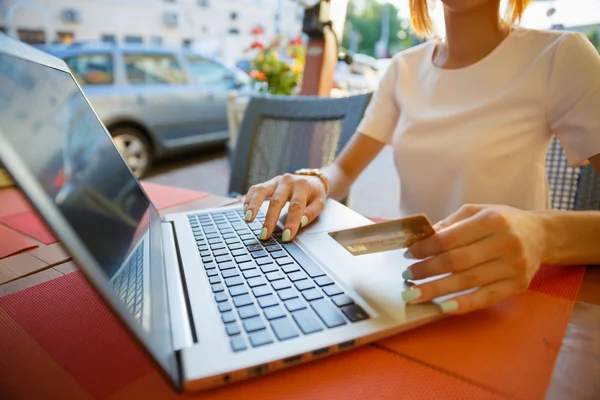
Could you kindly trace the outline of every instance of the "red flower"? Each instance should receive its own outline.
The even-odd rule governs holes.
[[[258,41],[256,41],[252,43],[250,47],[252,49],[260,49],[260,50],[264,49],[264,45],[260,42]]]
[[[292,45],[302,45],[303,43],[303,42],[302,38],[298,37],[297,37],[290,41],[291,46]]]
[[[250,33],[253,35],[260,35],[264,34],[264,30],[263,29],[259,27],[256,27],[252,29]]]
[[[267,80],[266,76],[263,72],[259,72],[257,76],[257,80],[261,81],[265,81]]]
[[[254,70],[251,70],[249,74],[251,78],[257,78],[259,74],[259,71],[255,70],[257,69],[252,69]]]

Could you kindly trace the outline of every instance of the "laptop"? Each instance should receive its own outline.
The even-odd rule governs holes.
[[[0,34],[0,161],[76,262],[87,279],[130,334],[147,353],[176,391],[195,391],[222,386],[342,352],[442,318],[438,304],[405,305],[400,294],[407,288],[400,274],[411,263],[403,258],[400,250],[354,257],[329,236],[328,232],[372,223],[339,203],[329,200],[323,214],[290,243],[281,243],[283,213],[273,238],[267,241],[257,240],[266,211],[263,207],[254,223],[244,223],[242,205],[173,214],[161,217],[115,147],[106,130],[63,61]],[[214,179],[208,175],[197,179]]]

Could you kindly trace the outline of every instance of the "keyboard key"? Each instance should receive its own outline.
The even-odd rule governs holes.
[[[232,262],[231,261],[229,262],[220,263],[219,266],[218,264],[219,270],[223,271],[229,269],[236,268],[236,265]]]
[[[226,302],[222,302],[218,304],[218,308],[221,313],[233,310],[231,305],[228,301]]]
[[[287,257],[287,253],[284,251],[278,251],[271,253],[271,256],[276,259],[280,258]]]
[[[362,320],[368,319],[369,315],[359,306],[355,304],[351,304],[353,305],[346,306],[341,308],[342,311],[350,321],[355,322]]]
[[[315,286],[315,284],[310,280],[302,280],[297,282],[296,281],[295,286],[296,288],[301,291],[314,288]]]
[[[233,229],[229,228],[227,228],[220,231],[223,235],[224,238],[226,234],[230,234],[234,233]]]
[[[213,268],[213,269],[208,270],[206,273],[209,278],[211,277],[218,276],[219,274],[217,270]]]
[[[261,276],[261,273],[256,269],[252,269],[244,272],[243,273],[244,278],[248,279],[253,278],[259,276]]]
[[[323,330],[323,329],[316,316],[309,310],[305,309],[292,313],[292,316],[296,323],[304,334],[308,334],[316,332]]]
[[[219,283],[219,284],[212,285],[212,289],[213,293],[217,293],[222,292],[224,291],[224,287],[223,285]]]
[[[209,249],[210,248],[206,245],[199,245],[197,246],[199,251],[205,251]]]
[[[235,233],[231,232],[229,233],[223,233],[222,236],[224,239],[237,238],[237,235]],[[227,244],[227,241],[226,242]]]
[[[290,319],[286,317],[284,318],[280,318],[275,320],[270,323],[276,337],[281,341],[293,338],[299,336],[298,331],[294,324],[290,320]]]
[[[245,234],[240,234],[240,239],[244,240],[248,240],[255,239],[254,235],[250,233],[243,233]]]
[[[232,238],[225,239],[225,243],[228,244],[233,244],[238,243],[241,241],[236,237]]]
[[[241,285],[244,283],[244,279],[242,277],[238,276],[230,278],[226,279],[225,280],[225,284],[227,287],[238,286],[236,285]]]
[[[300,271],[300,267],[296,264],[290,264],[286,265],[283,265],[281,269],[287,274],[295,272]]]
[[[246,229],[246,224],[242,222],[235,222],[231,224],[232,226],[236,231]]]
[[[216,284],[221,283],[221,281],[220,277],[216,276],[214,276],[209,278],[209,283],[212,284]]]
[[[259,297],[271,294],[273,293],[273,291],[268,285],[264,285],[262,286],[257,287],[251,290],[253,291],[254,296],[258,298]]]
[[[285,257],[277,259],[276,260],[277,264],[281,266],[294,263],[293,262],[293,260],[289,257]]]
[[[252,246],[259,245],[259,241],[255,239],[250,239],[252,240],[244,240],[243,242],[247,247]]]
[[[329,297],[345,293],[336,285],[331,285],[333,286],[328,286],[324,288],[323,289],[326,295],[331,296]]]
[[[247,246],[248,251],[252,252],[257,251],[263,250],[263,249],[262,245],[258,244],[254,245]]]
[[[258,298],[258,302],[261,308],[265,308],[270,307],[279,303],[278,299],[272,294],[269,294],[269,295],[261,297]]]
[[[223,255],[225,256],[220,256],[216,257],[216,262],[220,264],[225,262],[232,261],[232,257],[229,255]]]
[[[277,244],[272,244],[274,245],[270,245],[266,246],[266,250],[270,252],[275,252],[280,251],[283,249]]]
[[[216,250],[213,252],[214,256],[221,256],[229,254],[227,253],[229,252],[225,249],[218,249],[220,250]]]
[[[299,272],[294,272],[289,274],[288,277],[292,282],[294,282],[302,280],[307,279],[307,275],[303,272],[301,271],[297,271]]]
[[[237,285],[239,286],[234,286],[230,288],[229,287],[229,292],[232,297],[243,295],[249,293],[249,292],[246,286],[244,285]]]
[[[267,257],[268,255],[268,253],[266,251],[262,250],[260,251],[256,251],[251,253],[251,256],[256,259],[258,258]]]
[[[210,257],[212,254],[210,250],[200,251],[200,256],[204,258],[205,257]]]
[[[213,244],[217,244],[222,243],[222,242],[221,238],[217,236],[217,237],[209,239],[208,238],[208,243],[212,245]]]
[[[234,243],[236,244],[231,244],[227,246],[230,250],[235,250],[242,249],[244,248],[243,244],[239,243]]]
[[[214,269],[216,266],[216,264],[211,262],[212,263],[204,263],[204,267],[206,271],[207,270]]]
[[[244,271],[256,268],[257,266],[258,265],[254,262],[246,262],[248,263],[243,263],[239,265],[239,269],[243,271]]]
[[[321,287],[327,286],[335,283],[327,276],[321,276],[323,277],[319,277],[314,280],[317,285]]]
[[[234,250],[231,252],[234,257],[240,256],[242,255],[246,255],[247,253],[245,249],[241,248],[239,249]]]
[[[243,324],[244,328],[248,333],[260,330],[266,328],[265,324],[262,319],[261,317],[254,317],[243,321]]]
[[[272,264],[273,262],[273,260],[272,259],[268,257],[263,257],[265,258],[259,258],[255,260],[256,264],[261,266],[264,265]]]
[[[278,305],[276,306],[269,307],[263,310],[265,316],[268,320],[272,320],[286,315],[286,313],[283,308]]]
[[[291,286],[291,284],[288,279],[281,279],[283,280],[279,280],[272,282],[272,287],[276,290],[278,291],[292,287]]]
[[[222,277],[226,279],[227,278],[236,277],[234,276],[239,276],[239,271],[236,269],[229,269],[222,272]]]
[[[253,317],[260,315],[258,309],[253,305],[249,305],[247,306],[241,307],[237,310],[239,315],[241,319],[245,319]]]
[[[313,309],[325,324],[327,326],[331,328],[339,326],[346,324],[346,322],[342,315],[337,309],[336,307],[332,305],[330,301],[326,299],[321,299],[310,302],[310,304]]]
[[[269,332],[265,329],[262,330],[257,332],[252,333],[248,335],[251,343],[253,347],[256,347],[272,343],[273,341]]]
[[[228,311],[221,314],[222,320],[225,324],[233,322],[237,321],[236,320],[235,314],[231,311]]]
[[[264,246],[268,246],[277,245],[277,241],[272,238],[267,240],[262,242],[262,243]]]
[[[227,246],[222,242],[218,242],[220,243],[211,244],[210,247],[212,251],[225,248]]]
[[[306,304],[300,299],[298,298],[294,298],[284,302],[284,304],[287,310],[291,312],[306,308]]]
[[[265,275],[266,277],[270,282],[285,278],[286,276],[283,272],[278,270],[278,271],[271,272]]]
[[[312,279],[318,277],[326,275],[321,268],[296,244],[292,242],[283,244],[283,246],[305,271]]]
[[[298,297],[298,295],[296,291],[294,289],[288,288],[289,289],[285,289],[278,291],[278,296],[279,296],[281,300],[288,300],[293,298]]]
[[[248,285],[252,288],[253,288],[257,286],[265,285],[267,282],[263,277],[255,277],[257,278],[252,278],[247,281]]]
[[[204,232],[207,234],[217,233],[217,229],[213,226],[208,226],[204,228]]]
[[[217,232],[213,233],[210,233],[206,234],[206,238],[209,239],[209,243],[210,243],[210,239],[213,239],[220,238],[220,237],[219,233],[215,233]]]
[[[239,336],[237,336],[230,340],[232,350],[235,352],[242,351],[246,349],[247,348],[246,343],[243,337]]]
[[[233,298],[233,302],[234,304],[237,308],[253,304],[253,300],[251,296],[248,294],[242,294],[244,295],[240,295]]]
[[[215,301],[219,303],[220,302],[227,301],[228,299],[228,295],[222,292],[215,295]]]
[[[202,262],[205,264],[209,263],[213,261],[212,257],[208,256],[206,257],[202,257]]]
[[[239,264],[247,262],[252,261],[252,258],[248,255],[241,255],[243,256],[239,256],[235,257],[235,262]]]
[[[303,297],[309,302],[314,300],[323,298],[323,295],[321,291],[315,288],[311,289],[309,289],[302,292]]]
[[[348,295],[344,294],[334,296],[330,298],[338,307],[342,307],[348,305],[353,304],[354,302]]]
[[[278,271],[279,269],[276,265],[272,264],[268,264],[260,267],[260,269],[263,273],[267,274],[271,272]],[[263,259],[258,259],[261,260],[265,260]]]

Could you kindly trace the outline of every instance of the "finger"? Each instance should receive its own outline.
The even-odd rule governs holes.
[[[404,274],[407,280],[416,280],[423,279],[448,273],[456,273],[496,259],[503,255],[502,245],[492,237],[487,237],[469,245],[456,248],[419,262],[414,264],[407,268],[408,273]]]
[[[451,274],[443,278],[428,282],[412,287],[403,294],[403,298],[407,301],[414,303],[418,303],[431,300],[446,295],[452,294],[490,284],[494,282],[507,279],[511,279],[516,277],[516,270],[507,265],[505,261],[495,260],[457,273]]]
[[[455,212],[441,221],[438,222],[432,227],[437,231],[444,229],[456,223],[473,216],[479,212],[483,208],[478,205],[463,205]]]
[[[246,222],[252,222],[255,218],[259,209],[263,203],[268,197],[272,196],[275,190],[278,185],[276,178],[266,182],[265,183],[253,186],[249,191],[246,199],[245,218]]]
[[[485,238],[493,234],[493,230],[488,224],[483,222],[486,214],[483,213],[479,213],[474,215],[453,224],[447,228],[440,230],[435,234],[413,244],[408,251],[413,258],[418,259],[423,259],[449,251]]]
[[[442,303],[441,308],[444,313],[453,315],[458,314],[463,314],[492,306],[512,296],[520,293],[525,290],[519,284],[514,281],[506,280],[501,280],[482,287],[474,292],[456,297]]]
[[[326,202],[324,197],[318,197],[310,201],[304,211],[304,216],[306,217],[305,221],[306,223],[301,227],[305,227],[314,221],[323,211],[325,207]]]
[[[276,225],[283,208],[292,195],[293,189],[293,179],[284,175],[279,179],[279,183],[275,191],[271,197],[263,228],[259,236],[260,240],[266,240],[270,237]]]
[[[311,188],[309,183],[302,180],[297,180],[294,185],[292,197],[289,204],[285,227],[283,232],[282,239],[285,242],[292,240],[295,236],[302,222],[307,223],[306,219],[302,221],[308,198],[310,194]]]

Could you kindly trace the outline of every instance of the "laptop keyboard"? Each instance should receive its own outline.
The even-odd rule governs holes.
[[[127,306],[138,323],[141,323],[143,315],[143,254],[144,242],[142,241],[120,272],[113,280],[113,285],[122,302]]]
[[[359,306],[295,243],[281,243],[282,232],[278,226],[270,239],[266,241],[257,240],[266,216],[260,211],[252,224],[244,222],[242,209],[193,215],[188,216],[207,277],[212,289],[216,306],[219,310],[226,334],[230,337],[231,349],[236,352],[277,342],[289,340],[300,336],[338,327],[369,318],[368,314]]]

